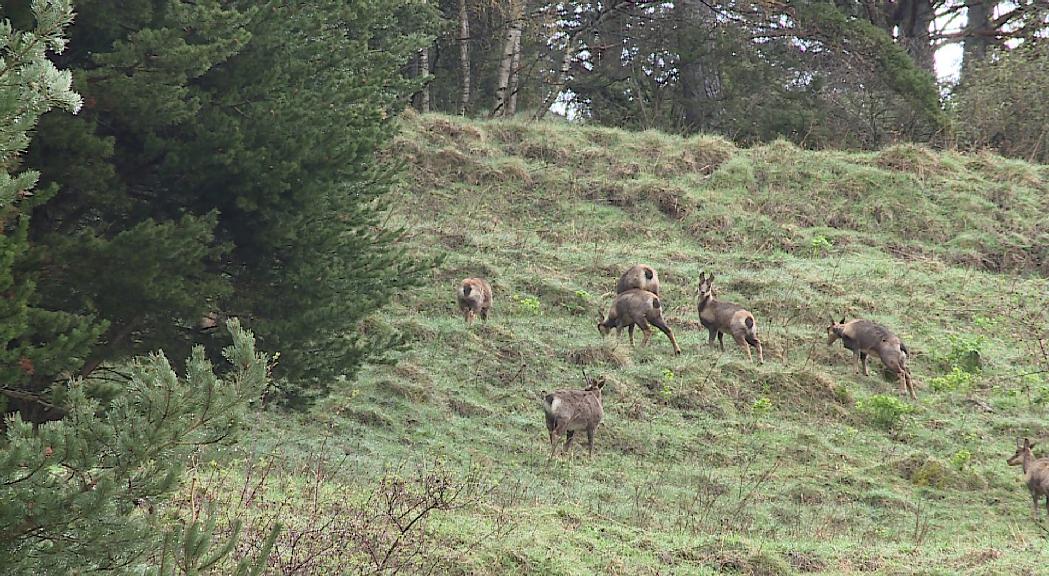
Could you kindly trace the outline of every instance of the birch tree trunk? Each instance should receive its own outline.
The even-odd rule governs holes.
[[[459,40],[461,87],[459,109],[459,114],[465,116],[469,107],[471,91],[471,67],[469,49],[470,26],[466,0],[459,0]]]
[[[514,54],[511,65],[511,73],[509,85],[509,101],[505,116],[512,116],[516,114],[517,108],[517,99],[520,82],[519,83],[521,51],[521,35],[520,31],[516,36],[514,48]]]
[[[522,10],[521,3],[525,0],[510,0],[510,20],[502,53],[499,70],[495,101],[489,117],[494,117],[498,115],[505,115],[508,108],[508,99],[509,85],[515,52],[515,47],[518,43],[520,38],[522,25]]]
[[[423,77],[429,75],[429,48],[422,48],[419,52],[417,58],[417,77]],[[428,113],[430,110],[430,100],[429,81],[422,88],[418,96],[418,107],[421,113]]]

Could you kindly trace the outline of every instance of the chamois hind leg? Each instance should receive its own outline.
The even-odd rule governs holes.
[[[1039,521],[1039,495],[1035,492],[1031,492],[1032,502],[1032,511],[1033,517],[1035,521]],[[1049,499],[1047,499],[1047,508],[1049,508]]]
[[[747,343],[756,348],[760,365],[761,364],[764,364],[763,353],[762,345],[756,336],[745,335]]]
[[[651,329],[647,321],[643,318],[639,318],[636,323],[638,327],[642,331],[644,335],[642,343],[642,347],[646,347],[649,345],[651,337]]]
[[[651,319],[651,324],[655,326],[667,336],[671,342],[675,352],[675,354],[680,354],[680,350],[672,331],[666,323],[660,318]]]
[[[863,376],[869,376],[868,362],[869,358],[868,353],[864,352],[860,352],[860,357],[862,369]]]
[[[485,307],[480,310],[480,314],[482,321],[487,322],[488,318],[488,312],[489,308]]]
[[[721,352],[725,351],[723,340],[724,333],[719,331],[717,333],[717,338],[719,346]]]
[[[635,343],[634,340],[634,332],[635,326],[636,325],[632,324],[628,327],[628,331],[631,347],[633,347]]]
[[[595,428],[588,428],[586,431],[587,436],[589,456],[592,457],[593,455]],[[1049,505],[1049,500],[1047,500],[1047,505]]]
[[[549,438],[551,449],[550,458],[556,457],[557,453],[558,443],[559,437],[559,433],[556,428],[552,428],[549,432]]]
[[[564,447],[564,453],[568,453],[574,440],[575,430],[568,430],[566,436],[566,441]]]
[[[741,332],[733,332],[732,334],[733,338],[737,345],[741,347],[745,352],[748,358],[748,361],[752,361],[753,359],[750,347],[747,342],[743,333]]]

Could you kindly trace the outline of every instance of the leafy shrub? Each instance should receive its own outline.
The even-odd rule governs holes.
[[[856,411],[876,425],[886,429],[891,429],[897,426],[904,415],[914,412],[914,407],[893,396],[878,394],[856,403]]]
[[[982,369],[982,357],[983,349],[986,343],[986,337],[979,335],[949,335],[948,339],[950,343],[950,350],[944,359],[947,369],[953,369],[957,368],[971,374],[979,374]]]
[[[810,253],[813,258],[820,256],[827,253],[833,248],[833,244],[829,239],[822,235],[815,235],[810,242]]]
[[[522,297],[514,294],[513,300],[520,311],[526,314],[533,315],[541,315],[541,306],[538,298],[531,296]]]
[[[758,418],[762,418],[768,415],[773,409],[773,404],[770,398],[766,396],[761,396],[754,401],[752,405],[752,414]]]
[[[952,467],[960,471],[964,470],[967,467],[971,460],[972,456],[971,452],[966,449],[961,449],[954,454],[951,458],[950,463]]]
[[[962,370],[956,366],[947,374],[930,379],[930,386],[934,391],[941,392],[951,392],[959,390],[965,390],[969,388],[975,379],[974,375],[966,371]]]

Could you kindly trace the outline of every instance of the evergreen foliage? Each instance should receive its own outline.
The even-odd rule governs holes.
[[[78,571],[120,569],[139,562],[157,546],[164,521],[150,512],[177,484],[189,457],[197,448],[234,438],[245,406],[260,396],[268,377],[269,359],[255,350],[254,337],[233,319],[227,325],[234,342],[223,353],[231,368],[223,377],[216,376],[201,346],[194,349],[187,363],[185,378],[179,378],[163,355],[154,353],[129,364],[121,393],[105,403],[91,398],[82,380],[73,382],[65,399],[66,418],[36,427],[16,413],[8,417],[0,457],[0,565],[12,573],[66,574]]]
[[[238,316],[250,323],[265,348],[282,350],[281,375],[294,384],[296,400],[322,390],[338,375],[351,376],[362,363],[398,346],[398,335],[363,336],[359,323],[401,290],[414,284],[427,264],[408,261],[396,247],[400,232],[380,225],[391,172],[375,163],[375,151],[391,134],[394,113],[419,83],[403,78],[399,69],[426,40],[429,13],[422,2],[303,0],[292,2],[87,1],[80,8],[84,15],[71,29],[72,53],[57,60],[80,79],[86,107],[78,117],[48,116],[43,122],[30,160],[62,193],[35,212],[30,236],[37,244],[25,268],[35,273],[43,299],[67,313],[107,322],[102,342],[79,370],[86,374],[103,362],[162,347],[177,354],[208,338],[196,326],[203,315]],[[408,13],[415,29],[399,26]]]

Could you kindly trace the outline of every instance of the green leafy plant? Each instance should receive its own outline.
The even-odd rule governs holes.
[[[761,396],[754,401],[751,408],[754,416],[758,418],[763,418],[772,412],[774,405],[770,398],[766,396]]]
[[[660,392],[664,399],[669,399],[673,394],[673,383],[675,376],[672,370],[664,368],[662,373],[661,386]]]
[[[540,301],[535,296],[528,296],[522,297],[514,294],[513,300],[520,311],[526,314],[533,315],[541,315],[541,308]]]
[[[951,347],[943,360],[948,369],[958,368],[971,374],[977,374],[981,372],[983,350],[986,344],[986,338],[981,335],[951,335],[947,337]]]
[[[826,237],[822,235],[815,235],[810,242],[810,253],[813,258],[817,257],[827,253],[833,248],[832,242]]]
[[[960,390],[964,391],[970,387],[975,379],[974,375],[955,366],[950,372],[944,375],[936,377],[930,380],[930,386],[934,391],[941,392],[951,392]]]
[[[959,450],[951,457],[950,462],[951,466],[960,471],[965,469],[970,463],[972,456],[971,452],[966,449]]]
[[[893,429],[898,425],[904,416],[914,412],[915,408],[894,396],[879,394],[857,402],[856,411],[878,426],[887,429]]]

